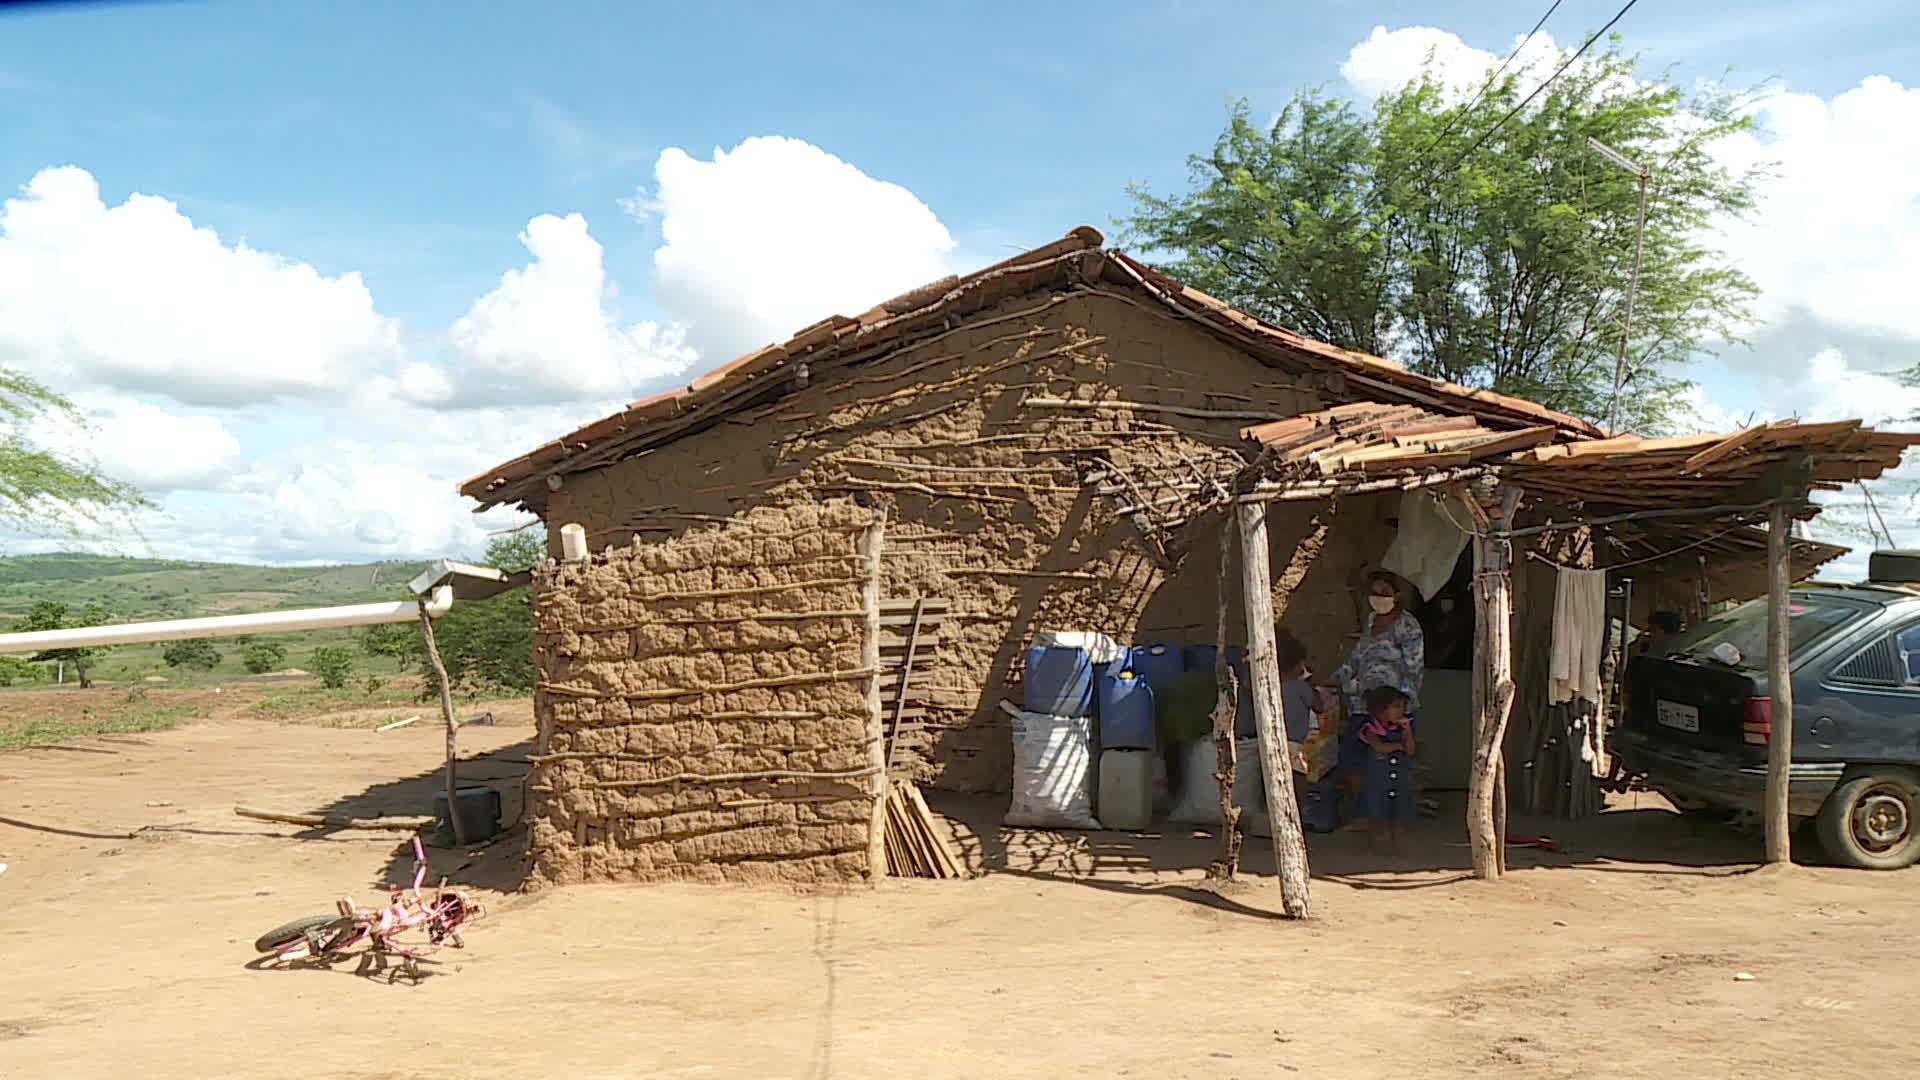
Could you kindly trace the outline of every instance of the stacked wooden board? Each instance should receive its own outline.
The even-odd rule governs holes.
[[[897,877],[951,879],[963,877],[962,869],[935,825],[933,816],[916,785],[908,781],[890,780],[886,807],[885,844],[888,874]]]

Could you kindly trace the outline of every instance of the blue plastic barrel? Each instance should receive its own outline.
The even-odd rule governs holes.
[[[1155,713],[1152,687],[1144,674],[1119,664],[1112,664],[1101,674],[1097,689],[1100,743],[1101,749],[1152,749],[1155,744]]]
[[[1023,684],[1023,700],[1026,711],[1058,716],[1087,717],[1093,714],[1093,663],[1088,652],[1080,647],[1036,644],[1026,650]]]
[[[1174,686],[1185,670],[1185,661],[1180,646],[1166,642],[1150,642],[1133,647],[1131,651],[1131,662],[1134,670],[1143,676],[1155,691],[1164,691]]]

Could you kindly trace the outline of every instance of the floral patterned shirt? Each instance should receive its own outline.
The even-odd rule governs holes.
[[[1375,635],[1371,617],[1363,626],[1361,637],[1348,659],[1332,676],[1348,697],[1350,710],[1361,711],[1361,695],[1367,690],[1383,686],[1395,687],[1408,695],[1410,712],[1416,710],[1424,678],[1424,634],[1416,618],[1402,610],[1381,634]]]

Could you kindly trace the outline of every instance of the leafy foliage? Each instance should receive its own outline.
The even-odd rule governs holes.
[[[165,664],[171,667],[180,667],[209,672],[220,665],[221,654],[211,639],[199,638],[170,642],[162,653]]]
[[[135,487],[108,477],[90,465],[35,446],[18,433],[27,422],[50,413],[76,426],[85,427],[80,415],[67,400],[30,377],[10,369],[0,368],[0,522],[12,528],[38,532],[77,532],[82,524],[100,525],[115,519],[125,520],[131,512],[151,506]]]
[[[0,687],[11,687],[17,682],[33,682],[42,681],[44,677],[44,669],[19,656],[0,656]]]
[[[536,679],[532,661],[532,624],[530,602],[524,590],[517,590],[483,601],[456,604],[447,614],[434,621],[435,639],[452,684],[467,689],[531,690]],[[360,647],[368,656],[396,658],[424,675],[431,670],[415,623],[363,627],[356,634]],[[544,557],[547,549],[544,531],[528,530],[491,540],[481,560],[482,564],[511,572],[527,569]]]
[[[352,677],[355,666],[355,659],[351,650],[340,646],[327,646],[315,650],[309,659],[309,664],[314,674],[321,679],[323,687],[334,689],[344,687]]]
[[[264,674],[277,669],[286,661],[287,652],[284,646],[276,642],[257,642],[246,646],[242,654],[242,664],[248,672],[255,675]]]
[[[1159,198],[1135,186],[1133,214],[1123,223],[1133,242],[1173,256],[1167,272],[1265,318],[1346,347],[1397,358],[1423,374],[1517,395],[1606,423],[1635,244],[1640,181],[1586,146],[1593,137],[1650,168],[1642,260],[1622,400],[1622,425],[1652,431],[1667,427],[1683,384],[1673,375],[1709,342],[1734,340],[1756,286],[1701,239],[1713,219],[1750,208],[1757,173],[1732,174],[1709,156],[1713,144],[1749,125],[1738,98],[1717,91],[1688,96],[1667,80],[1645,78],[1615,42],[1606,54],[1571,68],[1528,108],[1496,127],[1538,81],[1509,73],[1472,104],[1448,96],[1430,70],[1377,100],[1370,116],[1320,91],[1301,91],[1271,125],[1256,125],[1242,101],[1209,153],[1189,158],[1194,189],[1176,198]]]
[[[88,604],[74,611],[67,604],[55,601],[40,601],[22,618],[15,622],[13,629],[17,632],[45,631],[104,625],[108,619],[107,611],[99,604]],[[73,670],[83,689],[92,688],[91,670],[110,647],[88,647],[46,650],[31,656],[31,662],[66,666]]]

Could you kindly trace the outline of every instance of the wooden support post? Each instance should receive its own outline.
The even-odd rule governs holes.
[[[876,882],[887,875],[886,844],[887,801],[890,779],[888,773],[888,751],[880,687],[880,636],[881,630],[880,585],[885,519],[877,516],[873,524],[860,533],[859,553],[865,561],[862,589],[862,606],[865,613],[865,639],[862,650],[862,667],[873,672],[866,684],[868,723],[868,766],[872,770],[871,783],[872,804],[869,824],[868,879]],[[902,696],[906,691],[906,680],[910,675],[911,653],[908,654],[908,666],[902,671]]]
[[[1216,600],[1215,671],[1217,694],[1212,717],[1212,735],[1215,746],[1222,818],[1221,854],[1210,870],[1210,876],[1231,881],[1238,872],[1241,843],[1239,824],[1240,810],[1233,803],[1232,793],[1237,773],[1237,746],[1235,735],[1238,696],[1241,691],[1228,655],[1227,629],[1230,594],[1230,570],[1233,532],[1229,515],[1222,513],[1220,523]]]
[[[436,644],[425,597],[418,599],[420,631],[424,648],[434,675],[445,726],[445,791],[449,824],[455,844],[464,847],[467,840],[457,798],[457,722],[454,711],[448,674]]]
[[[1499,809],[1504,772],[1504,738],[1514,695],[1512,639],[1512,595],[1510,539],[1492,534],[1510,531],[1521,494],[1519,487],[1504,486],[1498,519],[1490,519],[1469,494],[1463,498],[1475,523],[1474,552],[1474,596],[1476,605],[1473,746],[1469,783],[1467,820],[1474,877],[1485,879],[1498,878],[1504,871],[1504,813]]]
[[[1766,858],[1769,863],[1784,864],[1791,862],[1789,804],[1789,779],[1792,750],[1793,718],[1792,688],[1790,678],[1790,553],[1791,507],[1784,499],[1773,506],[1769,523],[1768,682],[1771,699],[1771,727],[1768,744],[1764,816]]]
[[[1299,809],[1294,793],[1290,755],[1283,720],[1270,586],[1270,554],[1265,503],[1241,502],[1236,508],[1241,556],[1250,685],[1261,750],[1264,786],[1277,870],[1280,883],[1283,913],[1294,919],[1309,915],[1310,877]]]

